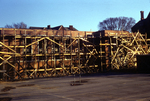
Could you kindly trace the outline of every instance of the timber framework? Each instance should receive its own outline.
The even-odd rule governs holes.
[[[40,77],[54,76],[58,76],[74,74],[78,74],[93,73],[111,70],[115,69],[136,67],[136,60],[135,55],[140,54],[149,54],[149,46],[147,43],[148,39],[140,33],[124,33],[120,31],[119,34],[114,34],[110,33],[103,35],[102,32],[92,33],[90,37],[86,37],[89,32],[77,31],[65,31],[49,30],[15,29],[1,28],[0,31],[0,78],[9,80],[20,79]]]

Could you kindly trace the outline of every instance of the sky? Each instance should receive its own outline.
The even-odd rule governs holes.
[[[146,18],[150,11],[150,0],[0,0],[0,5],[1,3],[0,10],[0,27],[4,27],[6,24],[11,25],[14,23],[24,22],[28,27],[32,26],[37,27],[47,27],[47,25],[51,25],[51,27],[62,25],[65,27],[69,27],[69,25],[73,25],[77,30],[82,31],[98,31],[98,24],[107,18],[114,17],[121,17],[121,16],[134,18],[137,23],[140,19],[140,11],[144,11],[144,18]]]

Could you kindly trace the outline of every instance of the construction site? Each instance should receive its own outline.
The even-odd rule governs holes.
[[[141,61],[144,59],[148,59],[148,55],[150,52],[150,43],[149,30],[143,31],[138,23],[132,27],[132,32],[125,31],[105,30],[95,32],[89,31],[80,31],[76,30],[72,25],[67,28],[62,26],[62,25],[51,29],[49,24],[46,28],[39,28],[31,27],[28,29],[1,28],[0,29],[0,80],[17,80],[33,78],[42,77],[65,76],[75,74],[84,74],[104,72],[115,70],[128,69],[136,69],[140,71],[145,70],[145,71],[149,70],[148,65],[150,64],[146,63],[145,69],[141,68]],[[146,21],[150,18],[150,13],[146,19],[141,16],[141,20],[139,23]],[[144,13],[141,11],[141,15]]]
[[[109,30],[94,32],[71,31],[45,30],[20,29],[14,29],[0,28],[0,43],[1,47],[0,56],[1,61],[0,65],[1,79],[8,80],[22,79],[31,78],[43,77],[58,76],[63,76],[73,74],[78,74],[95,73],[117,69],[126,69],[137,68],[137,62],[136,55],[140,55],[149,54],[150,50],[149,49],[148,41],[150,41],[150,39],[147,39],[146,36],[138,32],[136,33],[131,33],[124,31],[113,31]],[[89,33],[93,33],[91,36],[86,35]],[[72,35],[78,35],[75,37]]]
[[[4,28],[0,28],[0,97],[0,101],[21,101],[50,101],[48,100],[57,101],[59,100],[64,101],[95,101],[99,100],[114,101],[120,101],[124,100],[129,101],[150,101],[150,81],[149,83],[150,75],[150,61],[149,63],[150,55],[150,14],[144,19],[143,11],[141,11],[141,20],[134,25],[131,29],[131,32],[126,31],[108,30],[100,30],[95,32],[89,31],[79,31],[71,25],[68,27],[61,26],[52,27],[49,25],[46,27],[31,27],[27,29]]]

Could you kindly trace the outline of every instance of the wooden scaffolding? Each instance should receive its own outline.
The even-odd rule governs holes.
[[[138,32],[136,33],[132,33],[120,31],[106,31],[105,33],[101,33],[101,32],[95,34],[94,42],[93,42],[99,54],[98,55],[99,60],[100,64],[99,63],[100,71],[106,71],[113,70],[118,69],[116,70],[123,69],[137,69],[137,55],[146,55],[150,53],[150,39],[147,39],[147,34],[142,34]]]
[[[93,44],[93,43],[89,42],[85,37],[81,38],[79,35],[78,37],[58,36],[58,32],[56,31],[57,35],[54,36],[55,32],[51,30],[52,34],[48,35],[50,31],[41,31],[25,29],[1,29],[0,44],[0,68],[1,76],[1,78],[3,74],[3,79],[11,80],[18,79],[32,78],[39,77],[44,76],[42,77],[49,76],[59,76],[71,74],[91,73],[96,72],[99,70],[98,65],[94,63],[97,59],[97,55],[98,53]],[[38,34],[41,33],[43,34]]]
[[[150,50],[148,43],[149,39],[139,33],[133,33],[109,35],[105,36],[100,35],[99,37],[92,37],[94,36],[88,37],[86,36],[86,32],[74,31],[68,31],[46,30],[42,30],[20,29],[13,29],[1,28],[0,31],[0,79],[10,80],[19,79],[34,78],[38,77],[61,76],[73,74],[77,74],[94,73],[112,70],[116,69],[129,68],[136,68],[136,55],[145,54],[149,54]],[[78,36],[74,37],[73,35]]]
[[[128,37],[126,36],[121,36],[118,38],[117,39],[119,43],[119,44],[115,53],[113,54],[112,55],[111,63],[112,67],[110,68],[115,69],[136,69],[137,67],[137,57],[135,56],[140,55],[146,55],[150,53],[150,50],[149,39],[147,39],[147,34],[142,34],[138,32],[139,33],[130,33]]]

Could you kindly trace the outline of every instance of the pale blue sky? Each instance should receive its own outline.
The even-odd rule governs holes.
[[[140,19],[140,10],[144,11],[144,17],[146,18],[150,11],[150,0],[0,0],[0,5],[1,3],[0,10],[0,27],[4,27],[7,24],[22,22],[26,23],[28,27],[32,26],[41,27],[45,27],[50,24],[52,28],[53,27],[60,25],[67,27],[70,25],[72,25],[77,29],[81,31],[88,31],[92,30],[93,31],[97,31],[98,29],[98,23],[110,17],[118,17],[122,16],[129,17],[133,17],[136,21],[137,23]]]

